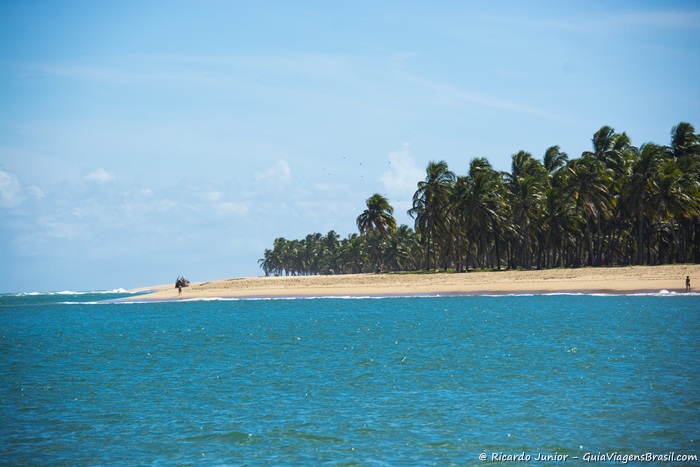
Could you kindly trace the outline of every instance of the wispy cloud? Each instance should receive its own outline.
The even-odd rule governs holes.
[[[239,216],[246,215],[249,210],[249,205],[245,202],[238,202],[228,201],[226,202],[220,202],[213,205],[214,212],[219,216],[225,217],[234,216]]]
[[[93,226],[88,222],[84,221],[82,217],[86,214],[74,212],[72,213],[62,213],[40,217],[36,222],[40,228],[39,233],[44,239],[51,238],[69,241],[69,242],[82,241],[88,241],[92,236]]]
[[[264,171],[255,173],[255,180],[260,183],[264,183],[268,186],[276,187],[283,186],[290,182],[292,178],[291,168],[288,162],[284,159],[280,159],[271,167]]]
[[[0,203],[3,208],[9,208],[14,207],[21,203],[22,198],[21,193],[22,189],[19,180],[15,174],[4,171],[0,171]]]
[[[700,8],[679,9],[674,7],[625,11],[621,8],[617,8],[621,4],[611,3],[602,3],[603,8],[595,11],[585,7],[588,11],[586,15],[574,15],[569,8],[565,8],[561,11],[553,10],[550,15],[543,15],[535,13],[517,16],[485,14],[479,16],[478,20],[483,24],[521,28],[534,31],[563,31],[584,34],[582,35],[617,34],[628,27],[644,27],[670,29],[678,30],[683,29],[696,30],[700,29]],[[454,31],[455,34],[462,35],[464,31]]]
[[[150,63],[135,55],[129,62],[112,61],[107,63],[94,62],[33,63],[29,62],[14,64],[12,68],[21,74],[32,75],[40,75],[113,85],[133,85],[156,84],[161,85],[165,83],[174,84],[179,83],[189,85],[216,85],[224,83],[223,79],[218,79],[209,72],[200,69],[179,67],[166,63]]]
[[[669,9],[665,10],[659,10],[628,12],[607,15],[603,17],[601,23],[611,27],[621,26],[644,27],[666,28],[679,29],[700,29],[700,9],[684,10]]]
[[[273,55],[203,55],[199,56],[179,55],[134,55],[121,59],[113,59],[105,61],[63,62],[24,62],[12,64],[12,69],[21,74],[42,75],[114,85],[176,85],[213,87],[226,89],[246,87],[260,89],[305,87],[307,81],[351,84],[357,76],[357,62],[352,58],[341,55],[301,53],[282,53]]]
[[[468,90],[463,87],[438,79],[425,77],[400,71],[401,78],[405,81],[410,83],[418,89],[425,91],[436,101],[445,106],[461,106],[465,104],[474,104],[488,108],[492,108],[559,121],[566,117],[555,112],[545,109],[510,100],[499,98],[484,92],[472,91]]]
[[[4,170],[0,170],[0,207],[5,209],[17,207],[27,199],[40,200],[46,197],[46,193],[37,185],[23,186],[16,174]]]
[[[114,173],[107,170],[103,168],[99,168],[95,170],[84,176],[85,181],[93,182],[99,184],[104,184],[113,181],[116,177]]]
[[[380,180],[384,189],[389,197],[397,201],[403,201],[410,200],[416,189],[416,183],[424,177],[424,172],[411,157],[409,153],[409,144],[405,143],[400,150],[389,154],[389,161],[391,168],[382,175]]]

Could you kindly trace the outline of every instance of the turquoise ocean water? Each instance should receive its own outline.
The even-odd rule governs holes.
[[[0,295],[0,464],[13,465],[508,465],[509,456],[554,456],[555,464],[602,462],[622,464],[631,455],[700,455],[700,297],[696,295],[622,296],[565,295],[476,297],[339,298],[165,302],[159,303],[101,303],[127,294],[66,294]]]

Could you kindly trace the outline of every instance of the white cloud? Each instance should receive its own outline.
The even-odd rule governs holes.
[[[67,216],[63,214],[51,215],[41,217],[37,220],[41,230],[39,233],[40,237],[45,239],[50,238],[70,241],[83,240],[89,239],[92,235],[92,231],[90,223],[82,222],[82,217],[87,214],[85,211],[78,210]],[[75,217],[79,221],[74,221]]]
[[[18,206],[28,197],[36,200],[40,200],[46,197],[45,193],[39,186],[32,185],[25,188],[14,173],[0,170],[0,207],[5,208],[12,208]]]
[[[29,194],[31,196],[35,199],[39,200],[45,198],[46,196],[45,192],[39,187],[35,185],[30,185],[26,190]]]
[[[103,168],[98,168],[84,177],[84,180],[94,182],[100,184],[107,183],[115,179],[115,175],[111,172]]]
[[[4,171],[0,171],[0,206],[4,208],[11,208],[20,204],[22,200],[22,187],[16,175],[12,173]]]
[[[153,212],[169,212],[174,210],[180,207],[180,203],[178,203],[170,199],[157,199],[153,201],[148,203],[144,207],[147,211],[149,210]]]
[[[211,192],[202,193],[202,199],[206,201],[213,202],[218,202],[222,200],[224,196],[223,192],[217,191],[209,191]]]
[[[195,187],[191,187],[189,191],[191,193],[190,197],[198,199],[206,203],[216,203],[221,202],[224,198],[224,193],[216,189]]]
[[[247,214],[249,209],[247,203],[243,202],[223,202],[219,203],[215,203],[214,207],[216,214],[220,216],[228,216],[232,215],[241,216]]]
[[[395,201],[403,201],[411,199],[416,189],[417,183],[425,177],[425,173],[409,155],[409,146],[406,142],[400,150],[389,154],[389,161],[392,167],[381,176],[380,180],[388,196]]]
[[[284,159],[280,159],[272,166],[267,170],[263,172],[256,172],[255,175],[256,182],[261,182],[275,187],[278,186],[287,184],[292,178],[291,169],[288,162]]]

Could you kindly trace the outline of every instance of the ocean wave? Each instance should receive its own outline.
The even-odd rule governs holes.
[[[274,301],[297,300],[356,300],[379,299],[404,298],[420,298],[435,297],[436,295],[362,295],[356,296],[352,295],[346,295],[342,296],[257,296],[235,297],[207,297],[185,298],[168,298],[154,299],[137,297],[132,299],[128,298],[123,298],[112,300],[107,300],[96,302],[99,304],[145,304],[168,303],[218,302],[258,301]],[[65,304],[71,304],[71,302],[62,302]],[[81,304],[88,302],[74,302]]]
[[[41,296],[71,295],[78,296],[95,294],[93,295],[108,294],[126,294],[131,295],[144,293],[143,291],[135,292],[127,290],[123,288],[116,288],[118,289],[89,291],[75,291],[69,290],[45,292],[24,292],[12,294],[4,294],[10,296],[21,297],[30,296],[28,297]]]
[[[438,293],[397,294],[329,295],[309,296],[299,295],[277,296],[214,297],[200,297],[155,299],[136,297],[132,299],[127,297],[113,300],[105,300],[96,303],[103,304],[134,304],[169,303],[216,302],[259,301],[310,300],[378,300],[408,298],[453,298],[457,297],[470,298],[478,297],[491,298],[518,297],[534,297],[567,296],[580,297],[584,296],[597,297],[623,297],[628,296],[671,297],[700,297],[700,293],[693,292],[685,293],[662,290],[658,292],[607,293],[597,292],[545,292],[539,293],[535,292],[499,293],[462,293],[456,292]]]
[[[104,302],[94,301],[77,302],[73,301],[67,301],[65,302],[57,302],[54,304],[61,305],[98,305]]]
[[[657,296],[662,297],[666,296],[671,297],[681,297],[683,296],[696,297],[700,296],[700,292],[679,292],[664,290],[657,292],[635,293],[630,293],[625,295],[632,296]]]

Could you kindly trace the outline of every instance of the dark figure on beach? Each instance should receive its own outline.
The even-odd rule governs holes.
[[[175,286],[175,288],[184,287],[185,287],[189,286],[190,282],[191,281],[187,280],[184,276],[179,276],[176,281]]]
[[[690,279],[688,275],[685,282],[686,286],[685,291],[688,292],[690,292]]]
[[[179,276],[176,281],[175,286],[178,290],[178,295],[181,296],[182,294],[182,288],[188,286],[190,282],[182,276]]]

